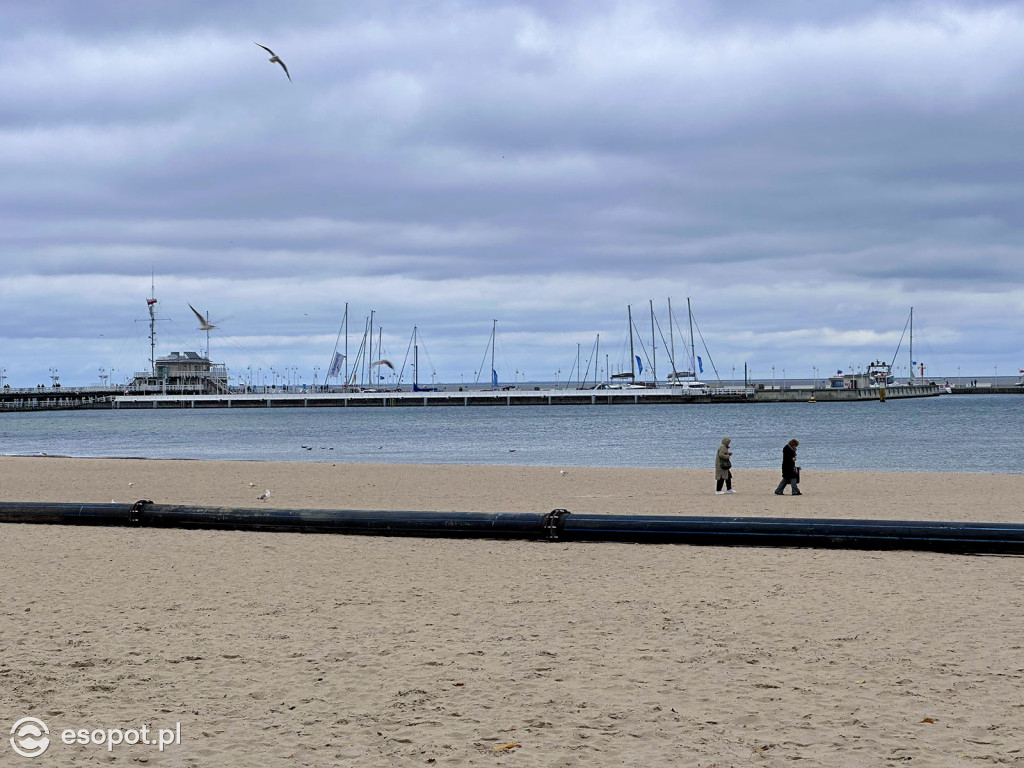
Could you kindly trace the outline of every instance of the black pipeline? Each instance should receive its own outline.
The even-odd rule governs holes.
[[[578,514],[559,509],[548,513],[505,513],[237,508],[164,505],[142,500],[133,504],[86,504],[0,503],[0,522],[142,527],[297,532],[457,538],[482,538],[569,541],[607,541],[715,545],[920,550],[967,553],[1024,554],[1024,524],[846,519]]]

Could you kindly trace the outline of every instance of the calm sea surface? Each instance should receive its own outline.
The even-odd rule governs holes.
[[[731,436],[736,468],[776,468],[783,444],[793,436],[800,440],[799,458],[804,469],[821,469],[1017,473],[1024,471],[1024,395],[988,396],[947,396],[889,402],[610,406],[344,408],[47,412],[0,414],[0,453],[29,455],[42,453],[86,457],[128,457],[244,460],[710,468],[721,437]]]

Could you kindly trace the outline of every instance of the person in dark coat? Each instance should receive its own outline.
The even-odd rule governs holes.
[[[716,495],[727,493],[736,493],[732,488],[731,457],[732,453],[729,449],[731,441],[729,437],[724,437],[716,453]],[[723,484],[726,486],[727,490],[723,491]]]
[[[782,468],[782,479],[775,491],[775,495],[783,495],[784,488],[789,483],[792,495],[802,495],[798,487],[800,475],[800,468],[796,464],[796,450],[799,443],[797,439],[792,439],[783,447]]]

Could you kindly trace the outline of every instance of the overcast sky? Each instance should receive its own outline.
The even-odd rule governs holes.
[[[988,2],[608,2],[334,2],[72,0],[0,4],[5,53],[0,59],[0,366],[12,387],[48,383],[52,367],[65,385],[98,383],[101,368],[121,381],[150,366],[146,299],[155,283],[158,354],[206,348],[189,303],[219,326],[210,335],[211,357],[240,379],[272,369],[309,383],[327,370],[348,302],[352,360],[372,309],[387,357],[400,369],[415,324],[421,337],[421,382],[488,380],[492,320],[498,320],[497,368],[500,381],[566,379],[581,348],[584,369],[600,333],[599,368],[629,369],[627,307],[632,304],[638,354],[664,378],[673,343],[679,369],[688,368],[686,299],[691,298],[705,379],[741,377],[745,363],[758,379],[809,377],[893,357],[914,306],[914,356],[932,377],[1015,375],[1024,365],[1021,320],[1024,309],[1024,10],[1016,3]],[[288,66],[292,81],[253,41],[272,47]],[[670,339],[667,299],[671,298],[678,332]],[[907,375],[906,337],[895,360]],[[651,353],[651,299],[656,313],[655,352]]]

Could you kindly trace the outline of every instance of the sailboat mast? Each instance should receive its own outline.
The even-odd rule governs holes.
[[[635,383],[636,375],[636,362],[633,339],[633,326],[631,314],[631,305],[627,305],[628,320],[629,326],[630,348],[631,374],[631,378]]]
[[[671,378],[678,383],[678,379],[675,360],[674,339],[674,323],[670,296],[668,299],[668,312],[670,331],[670,360],[672,371]]]
[[[497,387],[497,378],[495,364],[494,360],[495,356],[496,330],[496,319],[494,319],[492,324],[491,347],[491,380],[492,386]]]
[[[653,306],[653,299],[649,299],[649,303],[651,324],[652,346],[652,375],[655,386],[657,382],[656,355],[655,321]]]
[[[691,342],[691,355],[690,364],[692,376],[695,381],[697,378],[697,371],[694,340],[692,311],[690,297],[687,297],[687,301],[689,325],[689,330]]]
[[[910,333],[909,340],[909,356],[910,364],[909,368],[910,374],[910,380],[912,383],[914,376],[913,340],[913,307],[910,308],[909,329]]]
[[[374,362],[373,353],[373,322],[375,311],[371,309],[371,313],[369,319],[367,357],[367,384],[372,386],[372,363]]]
[[[348,375],[349,371],[348,362],[348,338],[349,334],[348,323],[348,319],[349,307],[346,301],[343,321],[345,330],[345,343],[344,347],[345,361],[344,370],[345,374],[344,383],[347,387],[348,383]]]
[[[414,326],[413,341],[413,351],[414,355],[413,364],[413,391],[416,391],[418,384],[418,354],[417,331],[417,326]]]
[[[595,371],[595,388],[598,383],[599,352],[600,344],[600,336],[599,332],[596,336],[595,349],[594,361]]]
[[[371,318],[368,316],[364,324],[364,333],[361,341],[359,353],[360,360],[359,371],[359,380],[360,386],[365,386],[369,378],[368,376],[367,369],[369,358],[369,354],[367,350],[367,338],[370,333]]]

